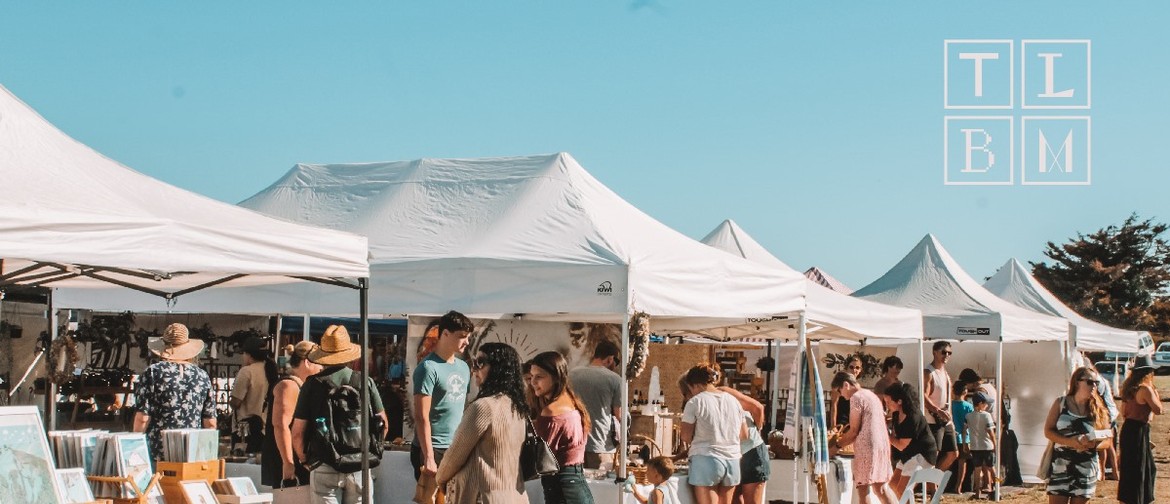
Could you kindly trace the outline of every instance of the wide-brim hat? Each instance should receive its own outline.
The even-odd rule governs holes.
[[[312,362],[323,365],[338,365],[348,363],[360,358],[361,347],[351,341],[349,334],[345,327],[341,325],[331,325],[326,330],[318,347],[309,354],[308,359]]]
[[[176,361],[184,361],[192,359],[200,354],[206,346],[202,340],[193,340],[189,338],[189,331],[185,325],[178,323],[172,323],[165,329],[162,337],[149,341],[148,346],[150,350],[162,359]]]
[[[1135,358],[1134,365],[1130,370],[1134,372],[1142,372],[1153,371],[1156,369],[1153,363],[1152,358],[1148,355],[1140,355]]]

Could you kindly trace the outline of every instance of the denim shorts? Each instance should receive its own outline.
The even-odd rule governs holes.
[[[740,460],[741,484],[762,483],[767,481],[770,475],[770,463],[768,453],[768,448],[766,444],[761,444],[745,453]]]
[[[562,467],[557,474],[540,477],[546,504],[593,504],[594,500],[584,475],[582,464],[575,464]]]
[[[692,455],[689,460],[690,465],[688,479],[688,483],[694,486],[708,487],[719,486],[735,486],[741,483],[740,465],[739,460],[732,460],[706,455]]]

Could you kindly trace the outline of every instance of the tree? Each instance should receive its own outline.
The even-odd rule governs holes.
[[[1170,325],[1170,299],[1164,295],[1170,283],[1170,245],[1162,236],[1169,226],[1149,219],[1143,220],[1133,213],[1120,226],[1112,225],[1087,235],[1081,234],[1060,245],[1048,241],[1044,254],[1053,262],[1032,263],[1034,277],[1063,302],[1087,318],[1115,327],[1163,333]]]

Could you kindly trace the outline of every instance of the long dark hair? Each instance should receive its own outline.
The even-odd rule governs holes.
[[[532,365],[540,368],[550,375],[553,381],[553,388],[547,398],[533,395],[534,401],[531,406],[534,413],[538,412],[550,403],[564,394],[568,395],[575,409],[579,412],[582,422],[583,431],[588,433],[591,424],[588,413],[582,402],[573,391],[570,382],[567,362],[559,352],[549,351],[537,355],[530,361]]]
[[[266,340],[261,340],[252,342],[253,346],[244,350],[246,354],[250,356],[255,362],[263,362],[266,377],[268,385],[266,394],[270,396],[279,378],[278,367],[271,353],[268,349]]]
[[[918,403],[916,391],[912,385],[908,383],[896,383],[889,386],[884,392],[891,400],[901,402],[902,414],[906,416],[913,416],[922,414]]]
[[[523,380],[519,356],[515,349],[509,345],[497,342],[492,342],[481,345],[478,350],[484,355],[483,363],[489,366],[488,373],[483,383],[479,388],[477,399],[491,396],[498,394],[503,394],[511,400],[513,409],[516,413],[524,417],[529,416],[529,407],[525,400]]]

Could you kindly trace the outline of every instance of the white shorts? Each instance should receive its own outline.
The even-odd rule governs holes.
[[[920,454],[919,454],[904,462],[899,462],[896,467],[896,469],[900,470],[902,477],[908,477],[920,469],[935,467],[929,462]]]

